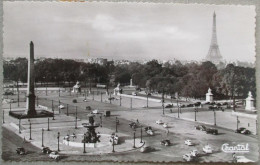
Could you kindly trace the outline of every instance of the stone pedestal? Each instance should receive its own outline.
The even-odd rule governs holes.
[[[213,95],[210,88],[209,87],[208,92],[206,95],[206,102],[213,102]]]
[[[252,96],[251,91],[249,91],[248,96],[246,99],[246,105],[245,109],[248,110],[255,110],[254,103],[254,98]]]

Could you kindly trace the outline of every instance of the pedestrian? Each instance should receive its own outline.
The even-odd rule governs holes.
[[[139,122],[138,118],[137,120],[136,120],[138,124]]]
[[[250,123],[248,123],[248,127],[250,127]]]

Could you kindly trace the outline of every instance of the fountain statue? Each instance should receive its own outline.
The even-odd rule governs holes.
[[[100,142],[99,137],[100,139],[100,135],[97,135],[96,131],[95,133],[95,128],[99,127],[99,125],[97,125],[94,123],[94,119],[93,116],[90,116],[89,119],[89,123],[83,123],[82,125],[86,128],[88,129],[84,138],[82,141],[84,143],[85,140],[85,143],[95,143]]]

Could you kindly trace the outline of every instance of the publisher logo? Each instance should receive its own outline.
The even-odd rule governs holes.
[[[249,145],[248,143],[244,144],[231,145],[227,143],[226,143],[222,145],[222,151],[228,153],[234,153],[241,152],[239,153],[244,152],[249,152]]]

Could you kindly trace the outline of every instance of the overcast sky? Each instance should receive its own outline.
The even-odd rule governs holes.
[[[35,57],[81,58],[92,58],[101,57],[111,59],[154,59],[169,60],[173,59],[186,60],[201,60],[205,58],[209,49],[211,38],[213,15],[214,10],[217,16],[217,35],[220,52],[224,59],[228,60],[235,60],[255,62],[255,6],[227,6],[205,5],[179,5],[160,3],[122,3],[100,2],[71,3],[53,2],[8,2],[4,1],[4,57],[16,57],[21,56],[26,58],[29,54],[29,42],[33,40],[35,47]]]

